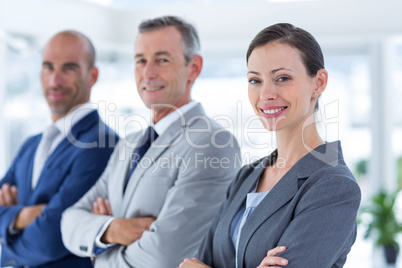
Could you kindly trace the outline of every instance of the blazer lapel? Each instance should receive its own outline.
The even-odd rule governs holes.
[[[185,129],[195,123],[199,119],[191,120],[196,116],[205,116],[205,113],[200,104],[198,104],[186,113],[181,115],[178,119],[173,122],[165,132],[154,141],[143,157],[143,159],[146,158],[148,162],[146,166],[151,166],[155,165],[160,157],[168,148],[177,143],[181,141],[180,140],[185,138]],[[148,169],[141,167],[140,163],[136,168],[133,173],[129,179],[125,193],[123,197],[122,210],[124,216],[127,212],[128,206],[138,184]],[[187,122],[190,122],[190,125],[187,125]]]
[[[60,157],[65,150],[72,144],[79,147],[79,146],[83,147],[79,144],[79,138],[82,132],[86,131],[99,121],[99,116],[97,111],[93,111],[86,116],[74,125],[71,130],[71,133],[67,134],[67,137],[61,141],[50,155],[46,161],[44,165],[38,180],[37,186],[39,186],[42,180],[43,180],[42,175],[45,174],[47,169],[52,168],[56,159]],[[92,146],[89,144],[83,143],[83,145]],[[95,145],[99,147],[99,144]]]
[[[245,202],[247,194],[251,191],[261,176],[265,169],[263,163],[264,161],[257,166],[241,185],[240,189],[237,192],[233,200],[229,206],[226,210],[227,211],[226,215],[222,215],[221,219],[223,221],[221,225],[225,227],[224,232],[227,233],[222,236],[230,238],[231,224],[235,216],[236,216],[242,205]],[[226,253],[228,256],[227,260],[233,260],[233,268],[235,264],[235,257],[236,253],[231,239],[226,239],[225,248]]]
[[[249,217],[243,227],[240,236],[240,241],[248,241],[246,242],[239,243],[238,254],[238,263],[242,264],[244,260],[245,249],[246,249],[248,242],[253,234],[260,225],[280,208],[284,205],[290,200],[294,197],[298,190],[298,180],[296,176],[297,171],[295,169],[291,170],[284,175],[281,179],[270,191],[267,195],[255,209]],[[242,267],[241,265],[238,267]]]
[[[250,239],[253,234],[260,225],[280,208],[290,201],[295,196],[299,189],[299,179],[307,178],[317,170],[326,165],[336,165],[341,158],[341,149],[339,141],[319,146],[303,157],[290,169],[270,191],[252,213],[247,220],[242,229],[240,236],[240,241],[238,251],[238,262],[241,268],[244,261],[245,250]],[[245,197],[248,192],[241,194]]]
[[[177,132],[178,127],[173,129],[177,129],[175,134],[172,130],[168,130],[156,139],[140,161],[147,159],[146,167],[147,166],[153,167],[156,163],[158,159],[166,150],[169,146],[171,144],[175,141],[177,136],[179,136],[180,132],[181,131]],[[142,167],[140,162],[137,166],[130,178],[128,178],[128,182],[123,198],[121,209],[122,215],[126,215],[131,198],[134,193],[137,186],[147,169]],[[128,171],[132,159],[131,154],[127,156],[130,160],[126,169]],[[122,184],[123,186],[123,180],[120,187],[121,189],[121,194],[123,191]],[[128,174],[124,176],[125,179]]]

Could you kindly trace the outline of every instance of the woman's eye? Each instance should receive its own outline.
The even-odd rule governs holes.
[[[250,79],[247,81],[251,84],[255,84],[260,83],[260,81],[255,79]]]
[[[285,82],[289,80],[290,80],[290,78],[286,76],[282,76],[278,78],[277,81],[280,82]]]

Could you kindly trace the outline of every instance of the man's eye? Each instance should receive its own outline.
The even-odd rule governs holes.
[[[136,64],[144,64],[146,61],[143,59],[138,59],[136,62]]]
[[[43,64],[42,67],[43,70],[51,70],[52,68],[52,66],[48,64]]]
[[[169,60],[165,58],[161,58],[157,60],[162,63],[166,63],[170,61]]]

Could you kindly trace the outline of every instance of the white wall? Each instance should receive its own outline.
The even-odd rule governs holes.
[[[134,34],[136,34],[136,27],[141,20],[162,15],[170,14],[179,15],[194,23],[199,30],[204,50],[207,54],[211,53],[215,56],[230,56],[234,53],[244,52],[248,44],[258,31],[269,25],[279,22],[290,22],[309,31],[320,40],[329,39],[330,42],[342,40],[349,38],[354,42],[357,38],[364,39],[387,35],[402,35],[402,20],[400,14],[402,7],[402,1],[394,0],[323,0],[321,1],[282,2],[222,3],[209,4],[204,2],[198,4],[157,6],[140,8],[133,10],[123,10],[116,13],[116,19],[120,25],[115,34],[118,40],[124,43],[132,43]]]
[[[284,2],[267,2],[260,1],[248,3],[217,3],[211,4],[206,1],[201,1],[196,4],[178,5],[170,4],[148,7],[142,7],[121,10],[104,7],[78,0],[0,0],[0,29],[9,32],[38,36],[42,42],[57,31],[68,28],[78,29],[89,36],[95,42],[96,46],[106,50],[116,50],[130,55],[137,30],[138,23],[145,19],[168,14],[179,15],[194,23],[198,29],[200,33],[204,53],[216,57],[223,57],[237,55],[243,55],[248,44],[258,31],[271,24],[279,22],[290,22],[309,31],[321,41],[325,43],[327,38],[331,44],[335,41],[360,38],[370,38],[387,35],[402,35],[402,20],[400,14],[402,7],[402,1],[396,0],[332,0]]]

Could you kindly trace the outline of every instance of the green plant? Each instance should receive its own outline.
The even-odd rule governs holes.
[[[390,194],[383,190],[382,190],[372,197],[369,204],[361,208],[360,210],[358,223],[366,227],[364,238],[366,238],[374,236],[377,245],[379,246],[392,245],[399,249],[399,245],[396,239],[397,235],[402,231],[402,227],[396,218],[395,207],[395,202],[398,195],[398,191]]]
[[[361,159],[356,163],[355,170],[355,174],[358,178],[359,177],[366,175],[368,173],[367,169],[368,163],[367,159]]]
[[[399,189],[402,189],[402,156],[400,156],[397,160],[397,173],[398,183]]]

